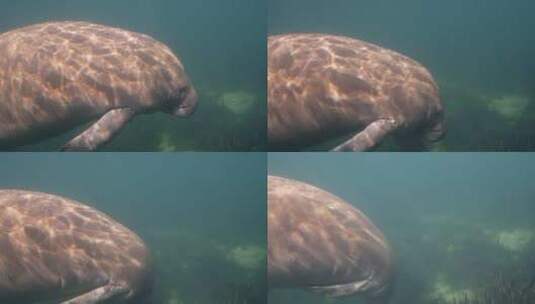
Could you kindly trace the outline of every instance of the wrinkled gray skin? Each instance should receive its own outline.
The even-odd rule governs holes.
[[[168,47],[148,36],[120,29],[83,22],[67,22],[44,23],[16,29],[0,35],[0,149],[8,149],[38,141],[62,133],[79,125],[94,121],[88,128],[63,146],[62,151],[92,151],[110,141],[130,119],[137,115],[159,111],[182,117],[190,116],[196,109],[198,96],[181,62]]]
[[[268,284],[270,288],[301,288],[334,297],[358,295],[363,296],[368,303],[388,303],[394,282],[394,263],[390,246],[378,228],[361,212],[341,199],[325,191],[311,185],[285,178],[268,176]]]
[[[353,135],[350,139],[333,149],[333,151],[367,151],[375,148],[388,136],[393,137],[402,150],[423,150],[442,137],[445,132],[443,110],[438,88],[431,74],[419,63],[396,52],[353,38],[323,34],[305,34],[295,33],[268,37],[268,141],[270,150],[297,150],[318,144],[347,135]]]
[[[0,190],[0,303],[15,304],[104,304],[151,304],[150,299],[153,280],[149,252],[142,240],[133,232],[99,211],[72,200],[44,193],[18,190]]]

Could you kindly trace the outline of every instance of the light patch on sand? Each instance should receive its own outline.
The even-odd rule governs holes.
[[[456,303],[462,299],[468,298],[469,299],[474,298],[474,292],[469,289],[455,289],[448,281],[444,274],[438,274],[438,275],[432,287],[431,292],[429,296],[432,300],[438,301],[442,301],[444,303]]]
[[[516,230],[505,231],[501,231],[493,235],[492,238],[495,241],[501,246],[507,250],[513,252],[520,252],[524,250],[528,246],[530,242],[535,241],[535,236],[533,231],[525,229],[514,229]]]
[[[244,91],[237,91],[233,92],[226,92],[222,94],[218,99],[217,97],[217,103],[229,110],[231,112],[237,115],[241,115],[246,113],[250,111],[257,102],[257,98],[254,94]]]
[[[266,255],[266,251],[262,248],[258,246],[252,245],[246,246],[239,246],[231,249],[227,254],[227,259],[242,268],[249,270],[253,270],[262,268],[265,263]]]
[[[177,290],[175,289],[173,289],[166,302],[166,304],[184,304],[184,303],[178,294]]]
[[[176,139],[172,134],[167,132],[164,132],[158,135],[157,150],[161,152],[189,151],[195,149],[196,143],[192,141],[188,138],[184,138]]]
[[[158,151],[165,152],[172,152],[177,151],[177,148],[173,141],[171,137],[168,133],[163,133],[159,135],[158,147]]]
[[[459,252],[462,249],[456,244],[451,243],[447,245],[446,250],[449,254],[451,254]]]
[[[530,102],[529,98],[519,95],[508,95],[504,96],[490,100],[488,107],[491,110],[497,113],[504,118],[511,122],[517,121],[525,111]]]

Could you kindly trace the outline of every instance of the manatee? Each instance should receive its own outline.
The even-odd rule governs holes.
[[[341,296],[360,295],[366,299],[368,303],[387,303],[391,294],[394,280],[394,262],[390,246],[381,232],[364,214],[341,199],[321,189],[305,183],[281,177],[268,176],[268,284],[270,288],[301,288],[332,296]]]
[[[0,35],[0,148],[5,149],[31,143],[62,133],[79,125],[94,121],[88,128],[63,146],[63,150],[85,151],[92,150],[111,140],[128,121],[138,114],[160,111],[180,117],[187,117],[193,113],[197,104],[197,94],[181,62],[168,47],[146,35],[111,27],[83,22],[50,22],[16,29]]]
[[[335,148],[334,151],[363,151],[375,148],[389,133],[403,150],[423,150],[442,137],[445,132],[444,109],[439,96],[439,90],[431,74],[419,63],[405,56],[370,43],[347,37],[322,34],[287,34],[268,37],[268,141],[271,150],[299,149],[345,135],[355,135]]]
[[[152,274],[148,249],[137,235],[101,212],[73,200],[45,193],[16,190],[0,190],[0,303],[42,303],[85,304],[108,303],[112,300],[116,303],[149,303],[152,286]]]

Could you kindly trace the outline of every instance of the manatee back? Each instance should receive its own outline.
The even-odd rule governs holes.
[[[320,34],[288,34],[268,37],[268,134],[271,145],[284,144],[290,142],[308,144],[350,131],[359,130],[378,118],[394,118],[404,126],[415,127],[442,111],[442,105],[438,93],[438,89],[430,73],[420,64],[405,56],[370,43],[348,37]]]
[[[289,288],[295,287],[299,288],[334,287],[327,293],[348,295],[353,293],[380,294],[392,283],[393,264],[391,250],[383,235],[365,215],[339,198],[314,186],[288,179],[270,176],[268,180],[268,279],[270,287]],[[336,289],[335,285],[356,284],[366,282],[359,290],[344,291]]]
[[[131,231],[104,214],[89,207],[68,199],[44,193],[14,190],[0,190],[0,249],[0,302],[30,302],[38,300],[46,300],[57,301],[81,294],[98,287],[103,286],[112,281],[127,284],[131,291],[130,297],[136,297],[144,292],[151,280],[148,250],[141,239]]]

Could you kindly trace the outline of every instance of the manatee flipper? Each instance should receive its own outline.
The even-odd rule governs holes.
[[[324,294],[330,297],[334,297],[347,296],[363,291],[369,288],[369,280],[365,280],[363,281],[353,282],[345,284],[332,285],[328,286],[315,286],[308,288],[313,292]]]
[[[341,144],[332,150],[337,152],[360,151],[366,151],[371,149],[378,145],[386,135],[387,135],[397,128],[398,126],[394,119],[380,119],[375,121],[370,124],[363,130],[345,142]]]
[[[128,287],[122,284],[110,284],[94,289],[89,292],[67,301],[60,303],[63,304],[93,304],[104,303],[115,297],[129,292]]]
[[[135,114],[133,110],[128,108],[112,109],[105,114],[101,118],[82,133],[77,136],[63,146],[61,151],[93,151],[103,144],[111,140],[118,132]]]

